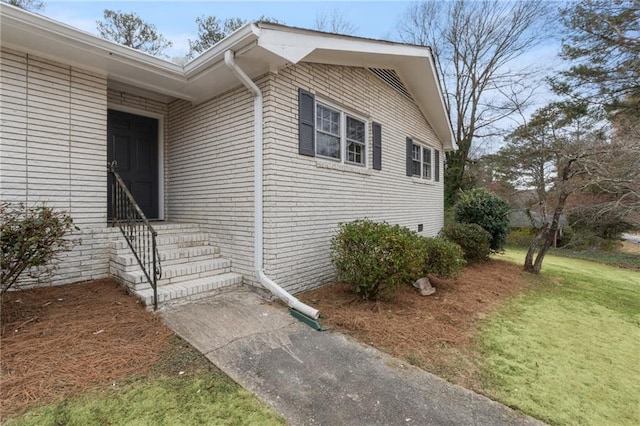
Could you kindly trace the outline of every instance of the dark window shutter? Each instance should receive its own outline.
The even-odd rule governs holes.
[[[440,181],[440,151],[438,150],[434,150],[434,171],[435,181],[438,182]]]
[[[413,140],[407,136],[406,141],[406,175],[409,176],[413,176]]]
[[[381,124],[373,122],[372,124],[373,136],[373,170],[381,170],[382,164],[382,147],[381,128]]]
[[[315,156],[315,146],[314,142],[315,138],[315,125],[314,114],[315,98],[313,94],[300,88],[299,93],[299,154],[309,156]]]

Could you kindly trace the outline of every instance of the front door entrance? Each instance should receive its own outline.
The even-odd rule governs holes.
[[[159,211],[158,132],[158,119],[151,118],[108,109],[107,138],[108,136],[107,157],[108,162],[116,161],[118,172],[140,207],[148,219],[159,219]],[[109,175],[108,190],[108,218],[112,218],[111,194],[112,190],[111,178]]]

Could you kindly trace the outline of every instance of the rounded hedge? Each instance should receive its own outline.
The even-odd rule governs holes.
[[[476,188],[466,191],[462,191],[457,202],[454,206],[455,218],[457,222],[471,224],[476,224],[480,226],[491,235],[490,244],[490,249],[495,252],[504,250],[509,229],[509,204],[506,200],[491,192],[481,188]]]
[[[463,250],[457,245],[442,238],[429,238],[423,237],[405,227],[376,222],[365,219],[339,225],[339,232],[331,240],[332,260],[337,270],[339,279],[351,285],[355,292],[365,299],[374,301],[384,294],[393,293],[401,284],[411,284],[416,280],[429,274],[444,277],[452,276],[465,266]]]
[[[455,276],[459,271],[463,269],[466,263],[463,249],[456,243],[441,237],[435,238],[423,238],[423,254],[424,260],[423,275],[430,274],[443,278]]]
[[[469,263],[473,263],[487,260],[491,252],[490,242],[491,240],[491,235],[479,225],[475,224],[457,223],[446,225],[441,234],[447,239],[459,245],[462,249],[464,253],[464,257]]]
[[[419,235],[406,228],[384,222],[380,223],[365,219],[339,225],[339,231],[332,240],[331,245],[333,262],[338,272],[338,278],[350,284],[358,295],[368,300],[376,300],[383,294],[393,292],[398,285],[412,282],[419,277],[423,266],[423,260],[421,255],[422,243]]]

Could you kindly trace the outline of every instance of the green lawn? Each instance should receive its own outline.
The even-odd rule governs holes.
[[[487,388],[496,392],[500,401],[551,424],[600,425],[640,425],[640,272],[587,261],[546,255],[541,277],[531,277],[540,287],[508,302],[486,324],[481,335]],[[524,258],[525,251],[510,250],[502,257],[520,264]]]
[[[169,425],[280,425],[285,424],[279,417],[257,401],[254,397],[227,378],[211,374],[202,374],[198,377],[180,378],[168,378],[135,382],[118,389],[104,390],[74,400],[28,412],[8,425]]]
[[[135,378],[126,383],[115,383],[109,387],[55,404],[32,409],[17,418],[2,422],[8,425],[67,425],[71,426],[108,425],[126,425],[143,426],[168,425],[284,425],[285,421],[273,411],[209,363],[207,359],[194,349],[179,339],[174,338],[172,347],[147,376]]]
[[[563,248],[550,248],[549,253],[559,255],[557,256],[576,258],[586,260],[591,260],[595,262],[607,264],[624,268],[640,270],[640,255],[638,254],[624,253],[616,251],[605,252],[599,251],[580,251]]]

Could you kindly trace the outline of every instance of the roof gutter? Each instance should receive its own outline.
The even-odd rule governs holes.
[[[250,91],[254,98],[254,264],[256,276],[261,284],[290,307],[303,314],[314,319],[319,318],[319,311],[303,303],[283,289],[266,275],[263,268],[263,95],[259,88],[235,62],[235,53],[231,50],[225,50],[224,59],[225,64],[245,87]]]

